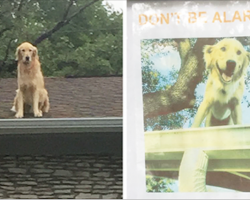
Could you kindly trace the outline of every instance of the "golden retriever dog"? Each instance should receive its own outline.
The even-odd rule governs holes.
[[[205,126],[231,125],[233,124],[237,125],[242,123],[242,115],[241,102],[245,86],[244,79],[250,60],[250,53],[246,51],[242,45],[238,40],[231,38],[223,39],[214,45],[205,45],[203,51],[206,68],[209,72],[209,75],[203,100],[199,107],[194,120],[192,127],[199,127],[206,117]]]
[[[18,88],[16,91],[16,95],[14,99],[14,103],[11,110],[16,112],[15,118],[22,118],[24,114],[24,107],[32,108],[35,117],[42,117],[43,112],[48,112],[50,107],[48,95],[47,91],[44,84],[44,78],[41,70],[41,66],[39,60],[37,48],[28,42],[24,42],[19,46],[17,47],[16,54],[16,58],[18,62],[17,73],[18,71],[17,80],[18,84]],[[30,110],[27,111],[30,112]]]

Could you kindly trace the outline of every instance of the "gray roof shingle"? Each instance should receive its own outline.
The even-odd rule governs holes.
[[[87,78],[45,78],[45,84],[49,94],[50,104],[50,109],[49,113],[44,114],[44,118],[78,118],[101,117],[122,117],[122,77],[89,77]],[[13,101],[17,87],[17,82],[16,78],[2,78],[0,81],[0,118],[14,118],[14,113],[10,111],[11,106],[12,108]],[[27,115],[24,117],[33,117],[28,115]]]

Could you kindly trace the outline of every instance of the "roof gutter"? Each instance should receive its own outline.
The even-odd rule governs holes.
[[[64,154],[62,155],[79,154],[103,154],[122,155],[122,117],[114,117],[112,118],[64,118],[18,119],[0,119],[0,155],[57,155]]]
[[[0,135],[7,134],[37,134],[42,133],[42,134],[65,133],[78,133],[101,132],[105,133],[116,132],[122,132],[122,118],[115,118],[51,118],[33,119],[35,118],[29,119],[0,119]]]

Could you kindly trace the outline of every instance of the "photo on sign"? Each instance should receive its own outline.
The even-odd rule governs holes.
[[[143,93],[144,113],[144,128],[146,131],[180,129],[194,127],[240,124],[247,124],[248,120],[247,114],[249,109],[250,104],[248,96],[250,91],[248,66],[250,58],[250,37],[240,37],[238,38],[200,38],[178,39],[145,39],[141,41],[142,86]]]
[[[180,166],[177,156],[181,161],[182,156],[177,150],[173,153],[167,151],[170,146],[164,146],[164,138],[170,130],[176,130],[194,128],[234,125],[244,125],[249,124],[250,100],[250,74],[249,70],[250,58],[250,37],[225,37],[221,38],[189,38],[145,39],[141,40],[141,60],[142,80],[144,123],[144,130],[147,135],[145,140],[146,156],[146,180],[147,192],[178,192],[178,173],[179,169],[172,166]],[[178,135],[174,135],[169,137],[172,141],[174,149],[178,149],[173,138],[178,137]],[[227,191],[227,184],[219,184],[221,188],[217,191]],[[167,160],[164,164],[164,155],[171,157],[172,161]],[[186,140],[192,140],[186,136],[183,140],[183,146]],[[211,189],[207,188],[208,191],[215,191],[215,188]],[[166,152],[159,150],[164,148]],[[215,175],[210,175],[210,179]],[[198,146],[195,142],[193,145]]]

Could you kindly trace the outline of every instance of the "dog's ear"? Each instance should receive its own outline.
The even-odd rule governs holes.
[[[244,59],[244,64],[243,65],[244,67],[248,67],[250,64],[250,52],[247,52],[246,57],[245,61]]]
[[[210,69],[211,68],[212,54],[211,56],[213,49],[213,45],[205,45],[203,49],[204,56],[203,56],[205,63],[207,69]]]
[[[250,52],[247,52],[246,50],[246,56],[242,65],[243,67],[242,68],[244,76],[248,75],[247,74],[247,69],[250,65]]]
[[[15,53],[15,59],[16,61],[20,60],[21,55],[20,54],[20,46],[18,46]]]
[[[33,55],[32,53],[33,57],[34,57],[38,59],[39,59],[38,55],[38,51],[36,47],[34,45],[33,48]]]
[[[250,52],[247,52],[247,56],[249,61],[250,61]]]

